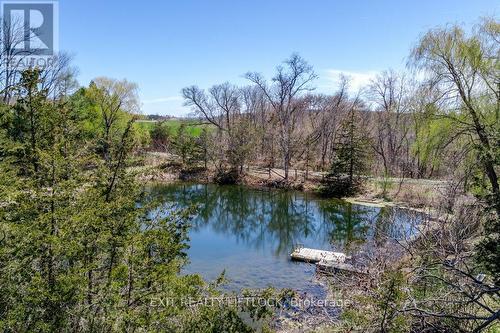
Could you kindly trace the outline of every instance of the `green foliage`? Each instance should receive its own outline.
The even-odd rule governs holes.
[[[185,165],[189,162],[191,164],[195,163],[201,159],[202,154],[202,150],[197,139],[188,133],[186,124],[181,124],[178,130],[177,129],[177,134],[174,138],[172,145],[176,154],[180,156],[182,164]]]
[[[376,314],[380,318],[376,321],[380,323],[380,332],[402,332],[408,330],[407,324],[405,316],[397,311],[400,309],[405,298],[405,294],[403,290],[406,284],[403,273],[398,270],[393,271],[387,270],[384,274],[383,283],[376,291],[376,295],[373,300],[376,310]]]
[[[386,173],[385,172],[381,180],[377,181],[377,185],[381,188],[381,192],[380,196],[386,200],[390,200],[390,199],[387,194],[388,194],[388,192],[394,185],[391,181],[389,175]]]
[[[53,101],[47,100],[45,91],[40,89],[40,73],[37,69],[23,72],[16,105],[0,107],[0,332],[86,332],[137,331],[148,332],[167,331],[196,332],[233,331],[246,332],[251,330],[239,317],[236,307],[224,305],[220,307],[204,306],[195,311],[184,302],[170,303],[158,302],[169,299],[188,300],[209,297],[214,293],[198,275],[179,275],[187,259],[189,221],[193,210],[176,211],[153,198],[135,181],[135,175],[127,170],[137,143],[133,127],[134,118],[118,109],[112,122],[105,123],[103,113],[109,112],[96,104],[95,95],[100,96],[99,103],[107,103],[117,97],[96,91],[96,86],[78,91],[71,97]],[[108,153],[102,155],[104,146]]]
[[[500,284],[500,218],[492,214],[486,225],[485,236],[478,245],[477,249],[476,260],[483,266],[485,270],[491,274],[497,285]]]
[[[386,271],[381,273],[379,284],[372,287],[368,293],[355,296],[356,302],[362,305],[362,310],[356,305],[349,306],[341,313],[341,323],[342,331],[351,332],[351,331],[390,332],[410,332],[411,321],[404,313],[399,311],[404,303],[407,296],[405,292],[408,288],[408,283],[405,279],[403,272],[397,269],[386,268]]]
[[[194,164],[203,161],[206,167],[208,160],[208,144],[210,130],[208,126],[187,121],[171,120],[166,121],[150,122],[143,122],[135,123],[136,128],[149,132],[151,144],[151,148],[156,151],[169,152],[176,154],[181,158],[181,162],[185,166],[189,164]]]
[[[152,148],[157,151],[164,151],[170,145],[171,139],[168,129],[164,125],[163,127],[163,122],[155,122],[152,129],[151,128],[150,133]],[[142,126],[137,126],[140,128],[147,128]]]
[[[152,142],[151,134],[149,130],[146,129],[139,126],[135,126],[136,122],[135,121],[131,129],[131,134],[134,139],[136,147],[139,149],[145,149],[151,146]]]
[[[227,153],[226,152],[228,162],[232,169],[240,169],[239,172],[247,160],[252,150],[254,143],[253,131],[251,124],[246,119],[241,119],[234,124],[231,129],[231,134],[228,140],[229,141],[229,145]]]
[[[175,136],[182,124],[184,125],[187,133],[191,136],[195,137],[199,137],[202,133],[203,129],[209,129],[213,127],[205,124],[200,124],[196,121],[184,120],[172,119],[162,121],[137,121],[136,126],[147,130],[148,131],[152,131],[156,126],[160,125],[166,129],[171,136]]]
[[[101,120],[99,112],[93,101],[88,96],[87,88],[82,87],[75,92],[75,93],[68,97],[68,107],[71,113],[72,120],[80,126],[81,140],[90,140],[97,137],[101,128],[100,124]]]
[[[433,87],[442,93],[441,100],[446,102],[442,111],[434,112],[447,121],[441,120],[438,126],[445,126],[453,135],[448,135],[448,142],[456,141],[460,137],[462,149],[472,152],[474,158],[469,158],[465,166],[473,176],[472,190],[482,201],[487,203],[492,214],[483,239],[479,244],[478,250],[481,255],[481,261],[494,275],[497,282],[499,273],[498,266],[488,261],[492,260],[498,262],[499,257],[497,244],[500,214],[500,187],[499,180],[500,150],[500,109],[498,71],[500,64],[499,56],[500,46],[498,42],[500,35],[500,23],[494,19],[485,19],[470,33],[465,32],[463,28],[457,25],[431,30],[424,35],[412,52],[412,61],[419,68],[426,70],[431,76]],[[434,129],[437,137],[444,135],[438,129]],[[478,171],[478,165],[482,170]]]
[[[456,135],[455,131],[456,129],[451,119],[445,116],[433,105],[428,105],[425,113],[420,115],[413,115],[418,118],[418,126],[415,141],[412,146],[412,150],[419,162],[419,176],[422,177],[432,175],[434,170],[439,170],[446,160],[445,152],[450,143],[450,138]]]
[[[19,158],[19,166],[24,174],[33,174],[39,170],[40,148],[44,147],[48,144],[47,137],[50,137],[51,127],[53,121],[48,114],[50,107],[46,101],[47,91],[39,88],[40,81],[40,71],[36,69],[34,70],[28,70],[22,73],[19,88],[19,96],[16,104],[13,109],[12,123],[9,127],[10,135],[17,144],[19,144],[16,156]]]
[[[369,155],[369,141],[361,126],[361,121],[359,116],[353,108],[352,108],[341,124],[340,133],[335,143],[335,156],[329,172],[324,180],[320,191],[323,195],[340,197],[352,194],[359,190],[361,184],[361,180],[360,176],[366,172]]]

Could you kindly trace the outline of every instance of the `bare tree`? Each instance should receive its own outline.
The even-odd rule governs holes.
[[[414,260],[410,262],[409,281],[411,289],[423,291],[423,294],[407,293],[407,298],[403,305],[398,311],[402,313],[409,313],[420,321],[421,326],[438,327],[443,320],[448,320],[448,326],[464,329],[469,332],[480,332],[500,318],[500,311],[498,307],[500,299],[500,288],[494,276],[488,276],[481,273],[481,266],[474,263],[474,249],[470,240],[478,236],[482,219],[488,218],[488,213],[480,203],[454,202],[454,215],[442,214],[448,210],[450,197],[443,196],[444,201],[441,210],[441,217],[434,221],[426,220],[420,227],[420,233],[417,239],[406,241],[405,250]],[[452,196],[451,200],[457,199]]]
[[[339,87],[336,93],[332,96],[320,96],[317,101],[320,114],[318,118],[318,123],[316,128],[319,133],[320,155],[320,165],[322,170],[329,168],[333,157],[335,137],[343,112],[348,109],[348,89],[349,81],[348,77],[341,75]]]
[[[22,69],[26,69],[26,67],[23,63],[25,58],[31,55],[31,52],[26,50],[24,46],[25,43],[30,41],[31,36],[26,36],[24,28],[24,22],[19,18],[10,21],[0,20],[1,31],[0,36],[0,43],[1,47],[0,54],[0,78],[1,92],[4,103],[9,103],[12,96],[12,90],[17,84],[21,76]]]
[[[408,114],[408,97],[409,93],[407,81],[404,74],[399,74],[393,71],[386,71],[374,78],[369,87],[369,97],[374,106],[376,112],[375,131],[377,137],[373,143],[373,148],[377,154],[381,157],[383,164],[385,176],[393,175],[402,168],[404,154],[408,151],[408,141],[410,118]]]
[[[275,75],[272,80],[272,84],[269,86],[265,79],[258,73],[246,73],[246,78],[258,86],[262,91],[269,102],[276,117],[278,127],[279,147],[280,145],[283,160],[284,176],[285,180],[288,180],[291,161],[293,157],[295,140],[294,137],[299,114],[307,108],[302,97],[304,93],[314,89],[310,85],[317,77],[312,68],[306,61],[296,54],[293,54],[289,59],[284,62],[285,66],[278,66]]]
[[[249,152],[251,144],[251,135],[250,128],[246,125],[248,120],[242,114],[242,91],[237,87],[226,82],[222,84],[212,86],[207,93],[196,86],[187,87],[182,90],[186,106],[191,106],[197,114],[216,127],[218,132],[217,137],[219,141],[220,155],[218,159],[220,161],[218,171],[225,174],[223,161],[226,160],[230,167],[230,174],[242,173],[244,164]],[[235,175],[231,180],[237,180]]]
[[[209,90],[207,95],[204,90],[201,89],[196,86],[193,86],[182,89],[182,94],[185,100],[185,105],[192,107],[197,114],[205,119],[220,130],[224,131],[231,132],[233,122],[240,113],[240,92],[237,87],[227,82],[222,84],[212,86]]]
[[[51,95],[54,100],[61,96],[63,96],[74,91],[79,86],[75,78],[77,73],[77,69],[71,66],[72,57],[68,54],[64,53],[59,53],[59,54],[51,58],[49,63],[41,69],[41,75],[42,89],[46,90],[50,98]]]
[[[274,141],[273,130],[273,118],[266,98],[260,88],[253,86],[246,86],[241,89],[243,108],[243,112],[250,120],[259,138],[259,147],[258,152],[261,157],[266,157],[270,160],[273,160],[273,145]]]
[[[76,69],[71,66],[72,57],[65,53],[60,53],[53,56],[44,56],[41,58],[33,56],[33,51],[25,47],[26,43],[29,43],[33,37],[25,33],[24,21],[19,18],[12,18],[8,22],[4,20],[0,21],[1,26],[0,43],[2,47],[0,51],[0,91],[4,103],[10,103],[13,89],[18,85],[22,71],[31,68],[38,68],[40,71],[40,88],[47,92],[47,96],[55,99],[64,93],[70,93],[76,88],[77,84],[75,79],[76,73]]]

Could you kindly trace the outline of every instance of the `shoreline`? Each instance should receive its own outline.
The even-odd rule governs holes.
[[[393,207],[402,208],[422,213],[429,214],[434,213],[438,210],[434,203],[436,201],[434,197],[441,195],[439,188],[442,188],[444,181],[440,181],[424,179],[406,179],[407,183],[399,184],[399,188],[396,194],[389,192],[383,195],[378,191],[378,178],[367,178],[363,186],[363,190],[355,196],[332,198],[343,200],[352,204],[379,208],[388,207]],[[190,182],[194,183],[222,185],[214,181],[214,172],[209,170],[173,170],[169,167],[160,169],[157,165],[144,165],[146,166],[131,168],[139,171],[138,176],[139,180],[147,183],[168,184],[180,182]],[[293,179],[285,183],[283,179],[275,178],[262,177],[262,173],[251,172],[246,171],[241,179],[236,185],[241,185],[251,189],[267,191],[268,190],[290,190],[316,194],[321,180],[313,176],[305,181]],[[425,193],[423,198],[417,198],[417,200],[412,196],[399,195],[401,193],[405,194],[409,192],[412,194],[420,192],[411,191],[416,187],[421,187],[431,194]],[[405,186],[411,187],[410,191],[406,189],[400,190]]]
[[[271,323],[278,332],[286,332],[305,329],[316,330],[330,325],[334,322],[339,319],[342,312],[342,307],[331,308],[332,313],[326,315],[323,313],[325,309],[319,309],[313,308],[307,308],[297,309],[283,316],[278,316],[271,319]],[[209,171],[204,170],[200,172],[185,172],[165,168],[161,169],[154,166],[150,165],[138,169],[141,171],[139,177],[142,181],[159,185],[188,183],[209,184],[219,185],[213,179],[213,174]],[[297,191],[305,193],[314,193],[319,183],[314,181],[304,182],[290,182],[291,187],[275,187],[276,183],[274,179],[265,179],[246,173],[242,180],[236,184],[247,188],[261,191],[284,190],[288,190]],[[433,207],[412,207],[409,203],[397,201],[388,201],[381,198],[374,197],[372,193],[365,191],[356,196],[330,199],[340,199],[352,204],[381,208],[386,207],[395,207],[414,211],[429,214],[433,212]],[[330,287],[324,276],[316,276],[315,283],[326,293],[324,301],[329,300],[335,300],[339,297],[339,293]],[[301,293],[297,290],[293,289],[297,293]],[[349,298],[344,300],[349,302]]]

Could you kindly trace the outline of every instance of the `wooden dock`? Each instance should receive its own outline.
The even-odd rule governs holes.
[[[296,247],[290,255],[292,260],[307,262],[316,264],[317,271],[335,273],[341,271],[345,271],[358,274],[367,274],[367,271],[356,267],[346,261],[352,259],[343,253],[323,250],[300,247]]]
[[[323,260],[333,261],[340,262],[345,262],[347,258],[344,253],[321,250],[314,249],[301,247],[297,247],[291,254],[291,259],[301,261],[312,263],[317,263]]]
[[[353,265],[349,263],[333,261],[326,260],[322,260],[316,264],[316,268],[321,272],[333,273],[337,273],[343,271],[350,272],[348,273],[363,274],[368,274],[367,270],[363,268],[358,268]]]

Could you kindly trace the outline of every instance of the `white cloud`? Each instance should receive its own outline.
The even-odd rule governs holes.
[[[375,78],[380,72],[378,71],[370,71],[358,72],[342,70],[334,69],[326,70],[326,79],[328,83],[325,87],[334,90],[338,88],[340,83],[340,79],[341,75],[345,75],[350,79],[349,86],[349,93],[357,93],[361,89],[369,85],[371,80]]]
[[[161,103],[178,101],[182,100],[182,97],[180,96],[166,96],[168,97],[163,97],[147,100],[142,101],[143,104],[150,104]]]

